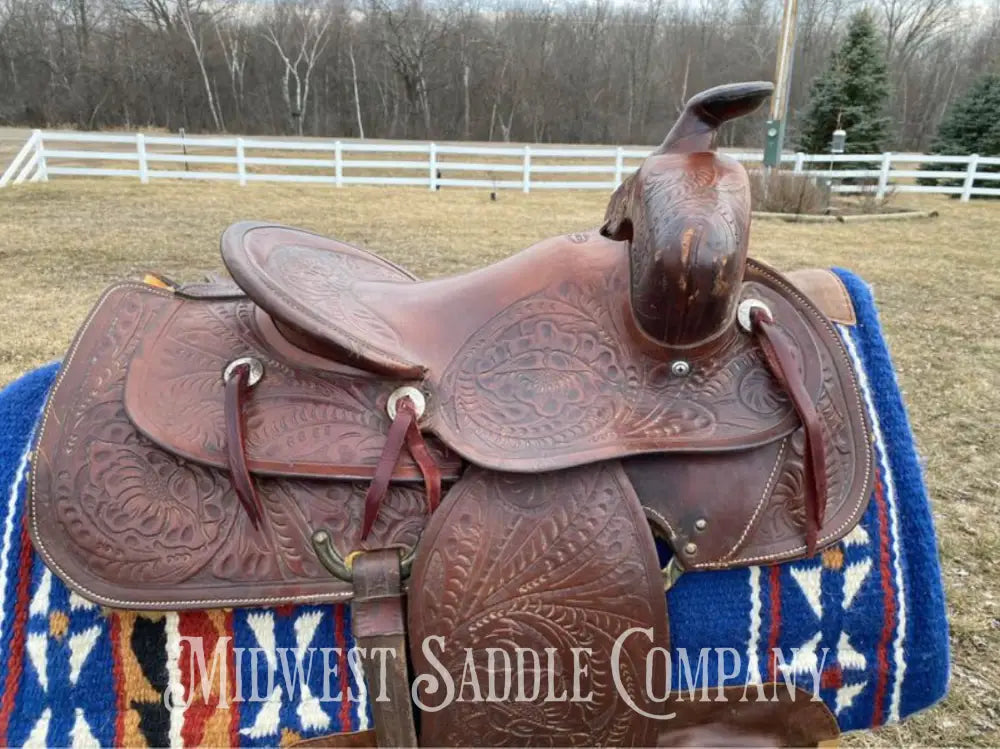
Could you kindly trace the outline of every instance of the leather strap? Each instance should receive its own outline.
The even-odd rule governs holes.
[[[360,554],[353,563],[354,597],[351,606],[352,627],[354,636],[361,651],[361,660],[368,687],[368,694],[372,708],[378,745],[382,747],[417,747],[417,741],[409,685],[409,674],[406,645],[406,634],[399,555],[397,549],[381,549]]]
[[[426,496],[429,512],[433,513],[440,504],[442,491],[441,487],[442,471],[433,457],[420,431],[414,418],[406,434],[406,441],[412,457],[421,471],[424,478]],[[412,409],[412,405],[408,399],[405,402],[407,409]]]
[[[405,444],[423,474],[427,501],[430,513],[434,511],[440,503],[441,493],[441,471],[431,454],[417,425],[417,411],[410,398],[401,398],[397,405],[396,415],[391,424],[382,453],[376,466],[373,479],[366,494],[363,524],[361,538],[366,539],[374,523]]]
[[[230,479],[236,495],[255,528],[259,530],[263,514],[263,508],[247,464],[245,440],[245,424],[244,403],[249,391],[250,365],[242,364],[235,368],[225,384],[225,402],[224,407],[227,438],[226,452]]]
[[[817,536],[825,515],[828,485],[826,471],[826,448],[822,430],[822,422],[804,382],[801,370],[793,354],[792,346],[766,309],[756,308],[750,315],[770,371],[790,397],[804,428],[806,457],[805,464],[807,500],[806,523],[806,540],[808,553],[812,555],[816,551]]]

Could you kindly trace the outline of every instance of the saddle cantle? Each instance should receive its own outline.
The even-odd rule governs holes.
[[[374,254],[306,231],[268,224],[236,223],[222,237],[222,257],[235,281],[162,288],[127,282],[105,291],[70,348],[44,413],[32,472],[29,508],[31,538],[48,565],[82,596],[116,608],[171,609],[356,599],[359,637],[403,636],[403,608],[386,618],[364,613],[382,598],[399,597],[410,565],[408,627],[413,638],[453,632],[465,648],[498,641],[558,647],[580,640],[605,653],[615,633],[648,626],[656,637],[626,652],[632,664],[669,640],[662,592],[681,571],[719,569],[794,559],[833,543],[852,530],[866,507],[873,483],[870,432],[850,358],[830,317],[849,324],[851,312],[828,275],[812,271],[787,277],[746,256],[750,214],[747,176],[738,162],[712,151],[717,126],[758,106],[771,84],[738,84],[696,96],[665,141],[613,195],[601,229],[548,239],[487,268],[425,282]],[[658,724],[623,706],[606,667],[595,708],[520,713],[512,734],[512,713],[497,709],[433,712],[421,724],[424,743],[531,742],[544,735],[554,743],[656,743]],[[647,524],[674,550],[674,561],[661,573]],[[629,671],[632,701],[643,704],[638,673]],[[418,674],[428,672],[428,660],[414,651]],[[396,575],[395,592],[377,587]],[[402,728],[391,740],[413,741]]]

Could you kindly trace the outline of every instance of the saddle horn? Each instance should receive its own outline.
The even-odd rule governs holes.
[[[607,208],[602,234],[616,241],[629,241],[631,300],[635,321],[647,335],[669,346],[690,347],[705,343],[720,334],[733,320],[745,266],[750,215],[748,176],[736,160],[714,152],[718,129],[723,123],[754,111],[774,90],[770,82],[746,82],[715,87],[692,97],[660,146],[614,192]]]
[[[705,151],[714,150],[719,127],[726,122],[753,113],[773,92],[773,83],[763,81],[720,85],[697,94],[688,101],[679,119],[668,133],[661,145],[654,153],[658,154]]]

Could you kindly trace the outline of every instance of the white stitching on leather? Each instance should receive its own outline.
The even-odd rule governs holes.
[[[667,529],[670,535],[670,541],[673,542],[677,535],[670,523],[662,514],[655,509],[646,505],[641,505],[645,510],[654,515],[657,519],[661,521]]]
[[[844,345],[839,333],[827,318],[816,310],[814,305],[792,285],[758,261],[748,258],[747,263],[759,273],[789,293],[804,304],[806,311],[831,333],[846,360],[852,365],[848,367],[848,377],[862,421],[864,434],[868,439],[865,451],[865,468],[863,482],[867,490],[860,493],[858,501],[848,518],[837,529],[817,539],[817,546],[839,538],[847,529],[856,525],[863,510],[867,506],[871,493],[872,463],[871,433],[867,421],[867,413],[859,389],[851,358]],[[755,564],[789,559],[809,549],[805,544],[776,554],[745,558],[740,558],[735,561],[747,564]],[[727,568],[734,565],[715,562],[692,566],[696,569],[710,569]]]
[[[34,545],[45,561],[69,586],[97,603],[114,607],[133,607],[151,610],[161,608],[204,606],[219,607],[245,605],[263,605],[288,602],[288,598],[276,597],[139,601],[106,597],[88,588],[77,580],[55,561],[40,537],[37,515],[34,510],[34,501],[37,490],[37,472],[32,462],[28,508]],[[60,367],[60,371],[49,395],[35,443],[35,453],[42,442],[55,396],[72,364],[78,348],[98,313],[112,294],[124,289],[132,289],[169,298],[174,298],[173,292],[134,282],[126,282],[113,285],[104,292],[79,331],[66,357]],[[351,591],[304,595],[295,598],[296,602],[316,601],[321,602],[349,598],[353,595]]]
[[[779,472],[779,468],[783,467],[785,455],[790,437],[785,437],[782,441],[779,452],[758,503],[750,519],[744,527],[742,534],[729,551],[721,557],[719,561],[727,560],[734,556],[741,547],[747,536],[754,527],[757,517],[770,498]]]

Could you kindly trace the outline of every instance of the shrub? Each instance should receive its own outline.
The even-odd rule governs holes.
[[[807,175],[772,169],[769,174],[759,170],[750,171],[751,203],[753,210],[768,212],[806,214],[823,214],[829,206],[829,189],[814,178]]]

